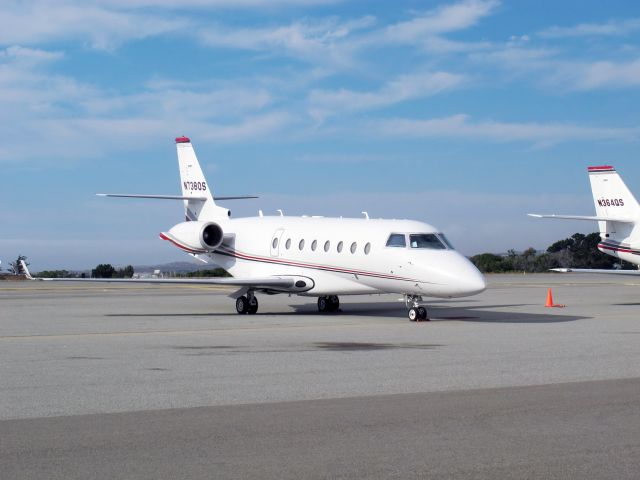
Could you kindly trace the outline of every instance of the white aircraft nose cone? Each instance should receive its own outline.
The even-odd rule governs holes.
[[[461,283],[461,288],[466,295],[474,295],[483,292],[486,288],[486,281],[483,275],[479,272],[475,266],[472,266],[472,268],[465,276]]]
[[[424,277],[433,279],[433,283],[438,284],[437,291],[442,295],[450,298],[471,296],[480,293],[486,289],[486,282],[484,277],[474,264],[470,262],[467,258],[457,252],[444,252],[448,255],[442,258],[438,270],[436,270],[432,267],[427,267],[427,273]]]

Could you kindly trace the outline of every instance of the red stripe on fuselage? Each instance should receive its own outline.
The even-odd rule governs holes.
[[[598,248],[615,251],[617,252],[630,253],[638,255],[639,254],[637,250],[635,250],[623,248],[612,246],[602,244],[598,244]]]
[[[269,258],[250,255],[226,248],[220,250],[215,253],[228,255],[237,258],[264,263],[279,264],[281,265],[306,268],[350,274],[405,281],[418,282],[425,283],[418,280],[380,273],[354,270],[338,267],[325,265],[313,264],[291,261],[282,260],[275,258]]]
[[[161,239],[166,240],[172,243],[180,249],[192,254],[205,253],[204,249],[199,251],[197,250],[191,249],[179,243],[175,240],[167,236],[162,233],[159,234],[159,235]]]

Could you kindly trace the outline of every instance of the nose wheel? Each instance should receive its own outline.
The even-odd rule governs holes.
[[[418,303],[422,301],[422,297],[413,295],[405,295],[405,302],[408,309],[408,316],[409,320],[414,322],[423,321],[429,321],[427,309]]]
[[[248,292],[246,296],[241,296],[236,299],[236,309],[238,314],[255,314],[258,310],[258,301],[253,292]]]
[[[320,313],[334,312],[339,309],[339,298],[335,294],[330,296],[322,296],[318,298],[318,309]]]

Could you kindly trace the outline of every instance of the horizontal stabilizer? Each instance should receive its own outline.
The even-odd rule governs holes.
[[[552,271],[562,273],[581,273],[604,274],[632,275],[640,275],[640,270],[623,270],[601,269],[583,269],[561,268],[555,268],[550,270]]]
[[[133,198],[150,199],[184,200],[196,200],[205,201],[208,197],[185,196],[169,195],[156,195],[134,194],[121,194],[99,193],[95,196],[108,197]],[[242,195],[240,196],[216,196],[212,198],[215,200],[228,200],[251,199],[259,198],[258,196],[248,195]]]
[[[604,216],[590,216],[568,215],[544,214],[535,214],[529,213],[528,216],[539,218],[565,219],[574,220],[600,221],[604,221],[624,223],[635,223],[636,220],[629,218],[622,217]]]

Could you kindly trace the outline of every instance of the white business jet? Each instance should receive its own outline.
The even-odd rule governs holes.
[[[295,217],[282,215],[232,218],[229,210],[216,204],[215,200],[227,200],[248,197],[214,197],[210,185],[205,179],[189,138],[178,137],[176,143],[182,190],[181,196],[160,195],[98,194],[104,196],[180,200],[184,202],[185,221],[160,234],[160,238],[167,241],[201,261],[222,267],[231,274],[232,278],[190,279],[93,279],[87,281],[229,285],[240,288],[231,296],[236,299],[236,309],[239,314],[255,314],[259,308],[256,293],[275,294],[282,293],[318,297],[319,312],[337,311],[339,304],[338,295],[356,295],[390,293],[403,294],[410,321],[427,319],[427,310],[422,304],[422,297],[454,298],[478,294],[487,288],[483,276],[467,258],[455,250],[443,234],[433,226],[417,221],[352,218]]]
[[[597,249],[604,253],[640,266],[640,206],[634,196],[625,184],[613,166],[588,166],[588,171],[596,212],[596,216],[528,214],[532,217],[592,221],[598,221],[601,240]],[[558,272],[599,273],[631,275],[640,274],[638,270],[577,269],[568,268],[551,269]]]

